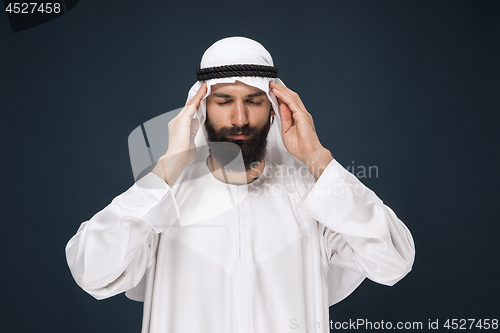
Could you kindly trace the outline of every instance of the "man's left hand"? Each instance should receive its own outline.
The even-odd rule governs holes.
[[[317,180],[324,169],[333,159],[332,155],[327,149],[322,146],[316,133],[312,117],[303,104],[298,94],[281,84],[277,84],[270,80],[270,87],[278,100],[282,127],[282,136],[285,147],[292,155],[304,163],[308,168]]]

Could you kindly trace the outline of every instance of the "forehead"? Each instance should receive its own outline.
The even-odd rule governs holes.
[[[237,80],[233,83],[218,83],[211,86],[211,91],[210,96],[216,93],[222,93],[233,96],[236,95],[247,95],[259,93],[266,95],[266,93],[260,89],[250,85],[248,85]]]

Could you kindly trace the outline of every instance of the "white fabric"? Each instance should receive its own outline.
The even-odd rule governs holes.
[[[143,332],[159,333],[174,332],[216,332],[220,333],[251,332],[307,332],[291,328],[291,321],[307,323],[328,321],[328,306],[346,297],[365,277],[382,284],[393,285],[411,269],[414,256],[414,245],[410,232],[389,207],[355,177],[333,160],[317,181],[285,166],[266,161],[264,173],[248,185],[228,185],[211,177],[210,195],[225,196],[228,188],[237,193],[243,190],[249,193],[242,202],[221,215],[188,227],[179,227],[176,205],[189,200],[192,192],[200,189],[191,187],[190,191],[179,191],[180,187],[171,188],[157,176],[150,173],[112,201],[110,205],[83,224],[66,247],[68,264],[77,283],[98,300],[132,289],[128,296],[145,301],[144,310]],[[201,162],[190,166],[181,176],[180,183],[195,173],[208,173],[207,163]]]
[[[303,163],[288,153],[282,141],[281,132],[282,128],[277,100],[275,96],[269,88],[269,82],[273,81],[277,83],[285,84],[278,78],[248,77],[232,77],[207,80],[207,92],[201,103],[195,116],[200,120],[200,124],[203,124],[206,117],[206,97],[210,94],[212,86],[218,83],[233,83],[237,80],[241,82],[258,88],[266,93],[276,114],[276,118],[270,129],[268,136],[268,148],[266,154],[266,159],[273,162],[298,168],[304,166]],[[274,66],[273,59],[267,50],[259,43],[250,39],[242,37],[230,37],[218,41],[208,48],[204,54],[201,61],[200,68],[237,64],[250,64],[270,66]],[[204,126],[200,126],[194,142],[199,149],[195,160],[199,162],[205,159],[209,154]],[[187,101],[191,99],[199,89],[202,83],[201,81],[197,81],[189,91]]]
[[[411,270],[414,257],[414,243],[409,231],[392,210],[354,176],[333,160],[317,182],[302,164],[292,158],[284,149],[279,130],[279,117],[272,127],[279,139],[272,142],[273,153],[266,155],[264,172],[251,184],[233,185],[220,182],[210,173],[205,160],[207,152],[200,150],[197,161],[183,172],[172,189],[152,172],[140,180],[81,226],[66,248],[67,261],[76,282],[95,298],[102,299],[127,291],[127,296],[144,302],[143,333],[192,332],[236,333],[251,332],[307,332],[293,327],[293,323],[322,323],[328,320],[328,307],[349,295],[366,277],[378,283],[393,285]],[[219,213],[185,227],[180,226],[178,217],[191,209],[193,200],[200,202],[218,197],[229,202]],[[237,78],[245,83],[264,88],[273,103],[273,96],[264,85],[269,79]],[[257,64],[273,65],[270,58]],[[201,146],[204,140],[201,131],[197,137]],[[200,106],[198,117],[204,116],[204,106]],[[205,67],[220,65],[208,60]],[[190,97],[197,89],[197,82],[190,92]],[[315,332],[330,332],[326,328]]]
[[[266,92],[276,115],[276,119],[270,129],[268,136],[268,145],[265,159],[280,165],[284,164],[293,169],[300,169],[306,167],[302,162],[289,154],[284,145],[281,134],[282,128],[278,103],[276,97],[269,88],[269,81],[284,84],[279,78],[245,77],[232,77],[207,80],[207,91],[195,115],[202,125],[206,118],[206,98],[210,95],[212,86],[219,83],[233,83],[237,80]],[[252,64],[270,66],[274,66],[272,56],[259,42],[243,37],[230,37],[218,41],[206,50],[201,61],[200,68],[239,64]],[[329,275],[330,304],[336,303],[340,289],[347,296],[360,284],[364,277],[350,270],[337,267],[334,274]],[[198,148],[196,162],[202,162],[208,157],[209,153],[204,126],[200,126],[195,139],[195,144]],[[202,85],[202,81],[197,81],[189,90],[187,102],[193,97]],[[191,201],[191,205],[187,204],[182,209],[181,219],[186,216],[185,210],[192,210],[195,203]],[[181,222],[181,225],[198,221],[201,213],[197,213],[197,217],[185,222]]]

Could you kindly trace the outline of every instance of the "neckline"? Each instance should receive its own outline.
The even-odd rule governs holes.
[[[270,167],[270,163],[266,160],[264,160],[264,169],[260,175],[249,183],[241,184],[236,184],[226,183],[221,181],[214,176],[211,170],[208,165],[209,161],[210,155],[206,158],[204,165],[204,169],[205,167],[208,171],[210,179],[217,183],[219,185],[224,185],[236,187],[253,185],[257,184],[261,182],[263,178],[265,178],[267,172]]]

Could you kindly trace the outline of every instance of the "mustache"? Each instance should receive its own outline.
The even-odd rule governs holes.
[[[267,137],[271,124],[269,117],[267,124],[261,127],[254,127],[247,124],[240,126],[223,127],[216,130],[207,117],[204,124],[206,131],[210,154],[223,165],[227,166],[232,170],[238,172],[242,172],[242,167],[238,166],[233,166],[232,162],[237,154],[241,151],[245,171],[250,170],[254,162],[259,162],[263,160],[267,149]],[[228,136],[240,133],[247,136],[247,140],[234,140]],[[234,143],[235,145],[212,145],[210,143],[225,142]]]
[[[259,128],[253,127],[248,126],[250,125],[245,125],[243,126],[222,127],[221,129],[217,130],[217,135],[225,136],[230,135],[242,134],[248,136],[254,135],[259,133]]]

